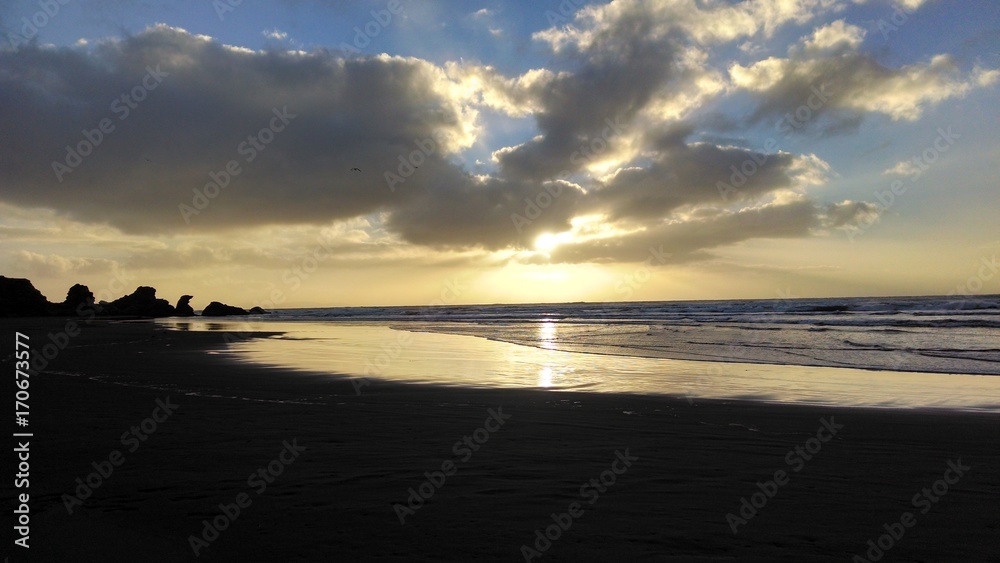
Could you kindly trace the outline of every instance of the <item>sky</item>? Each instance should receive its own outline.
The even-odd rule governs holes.
[[[1000,158],[1000,4],[992,0],[643,0],[532,2],[284,0],[280,1],[40,0],[0,4],[0,275],[29,278],[51,301],[61,301],[70,285],[81,282],[107,301],[147,284],[171,301],[190,293],[196,310],[215,300],[241,306],[290,307],[1000,293],[1000,192],[994,165]]]

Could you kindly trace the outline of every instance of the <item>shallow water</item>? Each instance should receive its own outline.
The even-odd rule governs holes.
[[[797,299],[661,302],[468,305],[424,307],[351,307],[277,310],[267,318],[271,321],[355,322],[392,323],[411,329],[469,334],[502,341],[574,351],[675,359],[841,367],[903,371],[1000,375],[1000,295],[973,296]]]
[[[864,370],[852,368],[709,362],[571,352],[555,349],[542,337],[540,346],[527,346],[466,335],[400,330],[384,325],[364,323],[273,322],[179,321],[161,321],[165,326],[180,330],[212,330],[234,332],[253,330],[284,332],[281,336],[229,343],[225,352],[238,360],[305,371],[327,373],[333,376],[416,383],[496,388],[529,388],[671,395],[697,399],[737,399],[796,404],[906,408],[938,408],[1000,412],[1000,377],[953,374]],[[560,328],[553,323],[538,330],[557,332]]]

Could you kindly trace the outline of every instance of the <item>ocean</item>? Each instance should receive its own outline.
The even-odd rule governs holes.
[[[452,385],[665,394],[694,398],[737,399],[814,404],[919,408],[934,407],[1000,411],[1000,378],[987,377],[1000,374],[1000,295],[968,297],[915,297],[439,306],[431,307],[357,307],[286,309],[245,319],[164,321],[175,328],[231,331],[272,330],[284,332],[283,336],[230,343],[224,352],[238,359],[345,377],[369,385],[381,381]]]

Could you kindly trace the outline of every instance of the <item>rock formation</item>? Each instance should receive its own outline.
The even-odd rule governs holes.
[[[57,306],[58,312],[63,315],[72,316],[91,313],[96,309],[94,296],[87,286],[80,284],[76,284],[70,288],[64,301]]]
[[[30,316],[45,316],[52,313],[52,306],[43,294],[34,287],[28,279],[8,278],[0,275],[0,317],[15,316],[25,317]]]
[[[140,286],[133,293],[110,302],[102,301],[96,305],[94,295],[86,285],[76,284],[70,288],[64,301],[60,303],[50,303],[42,293],[35,288],[29,280],[0,276],[0,317],[63,316],[86,316],[91,319],[96,315],[103,317],[129,317],[154,318],[175,316],[186,317],[195,316],[191,303],[192,295],[183,295],[178,301],[175,309],[166,299],[158,299],[154,287]],[[203,311],[202,316],[211,317],[254,314],[259,315],[270,313],[258,306],[249,311],[214,301]]]
[[[214,301],[213,300],[202,312],[202,317],[214,317],[236,315],[247,315],[250,313],[244,309],[227,305]]]
[[[193,296],[185,295],[179,299],[175,308],[176,312],[176,316],[183,317],[190,317],[195,315],[195,312],[189,303]]]
[[[120,298],[106,305],[103,309],[102,314],[110,316],[161,317],[167,317],[175,315],[175,309],[164,299],[157,299],[155,288],[142,286],[136,289],[132,294]]]

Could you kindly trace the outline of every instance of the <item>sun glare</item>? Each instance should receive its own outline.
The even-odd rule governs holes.
[[[536,250],[541,252],[548,253],[552,251],[561,244],[572,241],[572,234],[569,232],[564,232],[559,234],[545,233],[538,236],[534,244]]]

